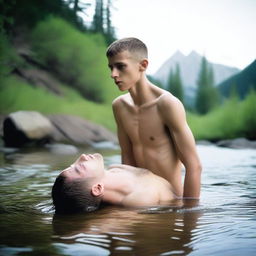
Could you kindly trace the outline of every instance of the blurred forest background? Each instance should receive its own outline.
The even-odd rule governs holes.
[[[111,106],[112,100],[120,94],[110,77],[105,52],[108,45],[116,39],[115,30],[111,22],[111,15],[114,7],[111,0],[94,0],[95,9],[92,21],[88,22],[80,17],[82,12],[86,18],[87,11],[92,1],[66,0],[0,0],[1,9],[0,28],[0,114],[4,115],[19,110],[34,110],[45,114],[60,113],[76,115],[100,124],[113,131],[116,129]],[[150,75],[149,79],[157,85],[170,91],[183,102],[187,110],[187,116],[189,124],[196,138],[214,141],[239,137],[245,137],[249,139],[256,139],[256,61],[249,63],[247,67],[218,84],[215,81],[215,75],[212,66],[205,57],[202,57],[197,78],[197,85],[192,103],[186,99],[186,86],[181,75],[179,63],[168,71],[168,77],[164,83],[157,77]]]

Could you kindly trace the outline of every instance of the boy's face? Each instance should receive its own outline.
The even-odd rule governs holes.
[[[123,51],[111,57],[108,57],[109,64],[108,65],[111,71],[111,78],[113,78],[120,91],[123,91],[128,90],[134,86],[139,80],[141,77],[142,72],[141,71],[141,64],[139,60],[134,55],[128,51]]]
[[[64,176],[65,177],[70,180],[72,180],[80,178],[100,178],[103,176],[104,172],[104,163],[102,155],[101,155],[97,153],[95,154],[88,154],[90,155],[83,154],[69,167],[62,171],[60,175]]]

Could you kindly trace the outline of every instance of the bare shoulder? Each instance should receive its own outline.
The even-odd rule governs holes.
[[[181,121],[186,120],[186,116],[185,109],[182,103],[178,98],[174,96],[170,93],[166,92],[160,97],[158,102],[157,104],[159,111],[160,114],[165,122],[169,123],[169,125],[172,124],[176,123],[179,121]]]
[[[131,97],[129,93],[128,93],[121,95],[114,99],[112,103],[112,107],[114,108],[119,107],[119,106],[125,104],[123,103],[127,103],[129,102]]]
[[[183,105],[179,99],[170,93],[168,92],[166,92],[162,94],[158,101],[158,107],[162,110],[168,108],[184,108]]]

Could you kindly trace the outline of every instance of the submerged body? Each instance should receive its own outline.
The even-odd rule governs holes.
[[[147,206],[158,205],[169,201],[177,198],[173,192],[172,186],[166,180],[161,177],[154,174],[150,170],[119,164],[121,165],[113,165],[106,171],[104,181],[105,186],[112,187],[115,183],[122,188],[122,192],[121,190],[112,194],[111,192],[109,193],[105,192],[103,198],[106,202],[120,205],[125,206]]]
[[[169,202],[169,201],[177,198],[173,192],[173,188],[169,182],[163,178],[154,174],[149,170],[121,164],[113,165],[106,170],[104,166],[103,156],[97,153],[88,155],[83,154],[70,166],[61,172],[56,179],[52,191],[52,196],[55,209],[57,213],[70,213],[82,211],[91,211],[95,210],[99,207],[101,202],[117,205],[130,207],[151,206]]]

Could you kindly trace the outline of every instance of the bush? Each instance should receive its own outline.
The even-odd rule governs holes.
[[[106,46],[103,37],[97,34],[86,34],[78,31],[65,21],[59,18],[51,17],[44,21],[40,22],[33,31],[32,36],[33,48],[37,55],[37,58],[50,68],[57,73],[60,78],[67,84],[79,90],[85,98],[98,102],[110,102],[118,95],[118,91],[111,80],[107,65],[107,59],[105,55],[105,50]]]
[[[251,92],[244,101],[239,101],[238,97],[234,97],[228,100],[221,106],[215,109],[206,115],[205,116],[201,116],[189,113],[188,114],[188,122],[194,135],[196,139],[206,139],[214,141],[222,139],[230,139],[238,137],[245,137],[249,139],[256,139],[256,103],[256,92]]]
[[[10,44],[8,41],[7,36],[3,33],[0,32],[0,79],[3,77],[7,76],[15,67],[23,65],[23,62],[21,58],[16,54],[15,50]]]
[[[111,104],[97,104],[84,99],[74,90],[68,87],[62,86],[62,89],[67,96],[63,97],[57,96],[44,89],[31,86],[20,80],[13,77],[9,77],[2,80],[0,86],[0,114],[7,114],[11,112],[22,110],[29,110],[38,111],[45,114],[67,114],[79,116],[86,119],[102,125],[113,131],[116,129],[114,118],[112,112]]]
[[[241,117],[243,125],[242,132],[244,134],[245,134],[247,138],[256,140],[256,92],[253,90],[251,90],[251,91],[241,105]]]

